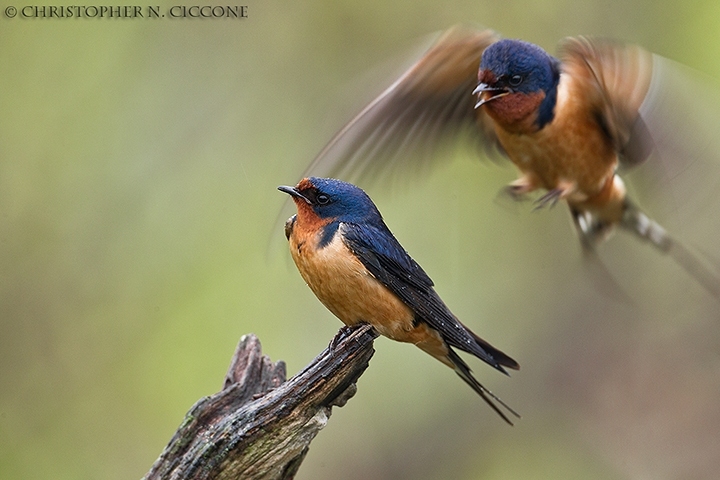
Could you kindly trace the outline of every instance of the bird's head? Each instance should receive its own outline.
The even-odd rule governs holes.
[[[366,193],[358,187],[349,183],[334,179],[313,177],[302,179],[295,187],[285,186],[279,186],[279,190],[291,195],[298,209],[298,221],[304,224],[316,224],[320,226],[336,221],[355,223],[374,221],[382,218],[375,205]]]
[[[542,48],[527,42],[506,39],[498,41],[486,48],[482,55],[478,76],[479,84],[473,93],[479,95],[476,107],[485,106],[491,116],[503,126],[510,129],[540,129],[553,118],[560,72],[558,60],[546,53]]]

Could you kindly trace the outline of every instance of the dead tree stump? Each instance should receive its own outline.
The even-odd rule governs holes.
[[[223,390],[216,394],[200,399],[191,409],[167,446],[143,480],[176,479],[181,480],[238,479],[293,479],[308,450],[310,442],[327,423],[332,406],[342,407],[356,392],[355,383],[365,370],[374,352],[373,341],[378,335],[370,325],[341,329],[327,348],[299,373],[287,381],[284,361],[273,362],[262,354],[259,340],[252,334],[243,336],[238,344],[226,377]]]

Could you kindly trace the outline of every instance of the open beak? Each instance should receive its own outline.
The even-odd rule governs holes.
[[[310,200],[303,195],[297,189],[297,188],[289,186],[279,186],[278,189],[279,190],[292,196],[293,197],[298,198],[304,200],[306,203],[311,204]]]
[[[472,92],[473,95],[478,95],[478,101],[474,108],[476,109],[488,102],[502,97],[512,93],[509,89],[503,88],[492,87],[488,84],[484,83],[480,83]]]

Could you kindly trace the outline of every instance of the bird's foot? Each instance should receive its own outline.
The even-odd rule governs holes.
[[[508,197],[515,201],[523,201],[527,200],[527,194],[536,189],[532,184],[529,179],[525,177],[520,177],[503,188],[500,193],[503,195]]]
[[[509,198],[514,201],[519,202],[527,200],[527,192],[522,189],[523,188],[511,184],[506,186],[500,191],[500,195]]]
[[[354,332],[365,325],[365,323],[360,323],[353,325],[345,325],[341,327],[329,345],[330,350],[333,351],[337,346],[340,342],[349,336]]]
[[[534,205],[533,211],[541,209],[547,207],[551,208],[555,206],[559,200],[565,196],[566,190],[561,188],[557,188],[550,190],[545,194],[534,201]]]

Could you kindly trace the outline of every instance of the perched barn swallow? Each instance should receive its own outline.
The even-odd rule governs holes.
[[[639,165],[673,134],[654,126],[653,110],[659,97],[677,96],[683,85],[672,92],[663,91],[663,59],[641,48],[612,41],[580,37],[564,39],[557,59],[536,45],[518,40],[500,39],[494,32],[454,28],[445,33],[416,63],[333,137],[307,170],[306,174],[352,179],[362,175],[384,176],[397,167],[419,168],[425,161],[439,157],[437,149],[467,135],[489,150],[496,150],[510,159],[521,175],[504,190],[518,200],[537,190],[546,192],[535,201],[538,208],[566,201],[585,251],[590,252],[618,226],[631,232],[670,255],[716,297],[720,297],[720,274],[672,237],[629,199],[617,167]],[[671,159],[679,166],[693,158]]]
[[[305,281],[321,302],[347,326],[369,323],[381,334],[394,340],[414,344],[451,368],[507,422],[513,424],[498,405],[502,406],[513,415],[519,415],[478,382],[467,365],[453,349],[453,347],[473,355],[507,375],[505,368],[519,369],[517,362],[476,335],[456,318],[434,290],[432,281],[419,265],[406,252],[388,228],[376,206],[363,190],[351,184],[333,179],[311,177],[303,179],[295,187],[283,186],[277,188],[291,195],[298,213],[289,218],[285,227],[292,257]]]

